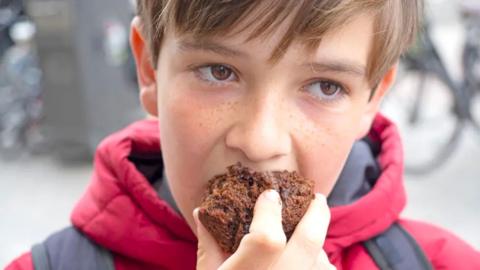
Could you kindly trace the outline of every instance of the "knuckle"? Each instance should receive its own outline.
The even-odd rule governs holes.
[[[304,248],[304,249],[312,251],[313,254],[315,254],[320,250],[323,248],[324,240],[323,236],[317,233],[310,233],[303,235],[303,236],[301,241]]]
[[[336,270],[337,268],[335,266],[328,262],[318,262],[310,269],[315,270]]]
[[[325,218],[326,222],[329,223],[331,219],[331,213],[329,208],[327,207],[329,206],[325,206],[325,209],[323,218]]]
[[[329,207],[326,201],[327,200],[317,200],[317,210],[322,216],[322,218],[327,220],[330,221],[331,215]]]
[[[329,263],[327,263],[325,267],[325,269],[332,270],[336,270],[337,269],[333,264]]]
[[[257,247],[260,249],[264,250],[275,251],[282,250],[286,245],[286,236],[281,234],[277,234],[261,232],[255,232],[253,233],[247,234],[245,237],[249,245],[252,245]]]
[[[330,223],[331,219],[331,214],[330,210],[327,205],[317,205],[310,215],[310,223],[321,224],[328,227]]]
[[[324,251],[322,251],[317,258],[313,267],[312,268],[312,269],[333,270],[337,268],[330,262],[328,257]]]

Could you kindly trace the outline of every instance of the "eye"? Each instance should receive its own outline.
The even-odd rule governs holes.
[[[322,101],[331,102],[338,100],[343,97],[347,93],[344,87],[338,83],[332,81],[324,80],[319,80],[321,81],[316,81],[304,87],[305,90],[316,98]]]
[[[215,65],[208,65],[198,68],[196,72],[200,79],[201,79],[210,83],[217,84],[225,82],[233,81],[237,78],[233,70],[229,67],[225,65],[217,64],[213,64]]]

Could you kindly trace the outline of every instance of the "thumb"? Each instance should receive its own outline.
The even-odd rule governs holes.
[[[198,216],[199,212],[199,208],[196,208],[193,212],[194,219],[196,226],[196,234],[198,239],[197,254],[197,261],[196,270],[209,270],[218,269],[223,263],[227,259],[227,255],[223,252],[219,246],[216,241],[206,229],[200,221]]]

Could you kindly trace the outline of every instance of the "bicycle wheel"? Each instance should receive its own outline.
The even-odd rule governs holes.
[[[480,34],[480,22],[479,20],[475,26],[470,25],[467,31],[467,38],[462,57],[465,80],[465,88],[468,94],[469,99],[470,113],[474,125],[479,133],[480,135],[480,42],[478,39],[478,34]]]
[[[399,70],[396,83],[392,88],[382,104],[382,111],[396,123],[402,136],[405,168],[406,173],[415,174],[423,174],[428,173],[445,163],[454,151],[461,136],[465,122],[463,118],[457,116],[458,96],[442,76],[435,73],[406,66],[401,64]]]

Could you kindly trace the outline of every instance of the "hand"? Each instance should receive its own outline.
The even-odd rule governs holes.
[[[306,213],[297,226],[288,244],[282,226],[281,207],[281,201],[277,192],[273,190],[267,190],[260,195],[255,205],[254,214],[249,233],[243,237],[236,252],[230,256],[224,253],[214,239],[200,222],[198,218],[198,208],[194,212],[194,217],[197,228],[198,245],[197,256],[197,270],[205,270],[220,269],[224,270],[257,269],[269,269],[273,270],[290,269],[309,269],[329,270],[336,269],[329,261],[327,256],[323,249],[323,245],[330,220],[330,215],[325,196],[318,194],[311,203]]]

